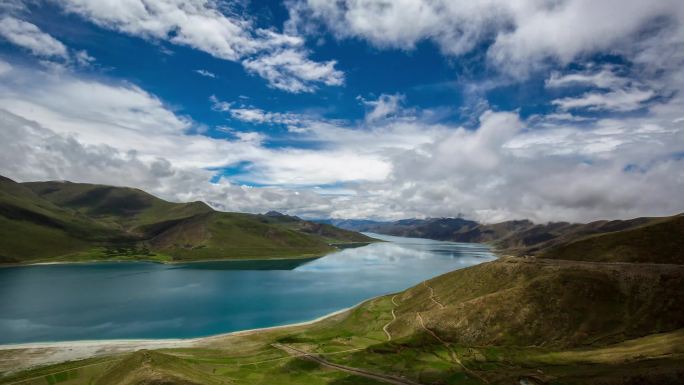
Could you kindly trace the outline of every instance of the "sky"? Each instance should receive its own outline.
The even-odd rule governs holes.
[[[0,174],[18,181],[59,180],[137,187],[171,201],[203,201],[220,210],[258,213],[274,210],[307,218],[366,218],[379,220],[460,216],[489,223],[526,217],[535,221],[586,221],[676,214],[684,210],[684,1],[591,0],[338,0],[232,1],[204,0],[4,0],[0,6]]]

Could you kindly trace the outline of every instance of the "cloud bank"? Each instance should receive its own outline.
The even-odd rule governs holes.
[[[0,60],[0,173],[21,181],[56,179],[135,186],[174,201],[203,200],[222,210],[261,212],[273,209],[307,217],[399,219],[409,217],[462,215],[487,222],[515,219],[587,221],[597,219],[673,214],[684,210],[684,31],[684,5],[668,0],[657,3],[571,0],[553,2],[488,0],[475,3],[442,1],[287,1],[290,18],[283,33],[256,27],[251,19],[237,15],[222,3],[210,1],[144,1],[112,2],[65,0],[58,6],[102,27],[130,35],[190,47],[224,60],[237,62],[275,88],[293,92],[312,92],[322,85],[341,85],[345,80],[334,61],[312,61],[304,38],[330,31],[338,39],[358,38],[380,49],[412,49],[423,40],[433,42],[449,61],[481,47],[485,64],[515,82],[537,73],[545,91],[552,95],[538,114],[528,116],[517,110],[502,111],[483,103],[476,107],[468,124],[434,119],[434,110],[412,106],[402,93],[381,93],[357,97],[366,114],[360,119],[330,119],[318,113],[275,111],[240,100],[224,100],[207,94],[207,106],[241,128],[219,126],[224,136],[203,135],[206,127],[170,106],[155,94],[126,81],[84,75],[71,68],[59,72]],[[1,37],[41,58],[74,58],[75,52],[23,19],[14,17],[0,28]],[[270,142],[285,131],[289,144],[275,147]],[[610,63],[595,60],[601,53],[618,57]],[[198,75],[212,77],[207,70],[196,70]]]

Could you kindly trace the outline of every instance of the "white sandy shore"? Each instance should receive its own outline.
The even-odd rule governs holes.
[[[310,321],[263,328],[244,330],[204,337],[185,339],[128,339],[106,340],[91,340],[10,344],[0,345],[0,372],[14,372],[45,365],[100,356],[112,355],[146,349],[180,348],[198,346],[217,342],[228,337],[244,335],[300,326],[306,326],[343,313],[374,298],[364,301],[354,306],[336,311]]]

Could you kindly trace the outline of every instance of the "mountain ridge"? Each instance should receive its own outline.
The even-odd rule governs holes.
[[[334,244],[356,244],[376,241],[370,237],[331,226],[309,222],[296,217],[224,212],[214,210],[203,202],[174,203],[160,199],[140,189],[63,181],[17,183],[3,176],[0,180],[0,263],[16,263],[60,261],[123,260],[150,260],[160,262],[170,262],[226,259],[303,258],[322,255],[335,250]]]

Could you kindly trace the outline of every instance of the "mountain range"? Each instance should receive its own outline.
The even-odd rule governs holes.
[[[599,258],[598,253],[603,260],[630,258],[634,260],[649,261],[649,254],[642,251],[657,248],[666,249],[673,261],[684,257],[684,249],[676,247],[671,241],[677,237],[684,237],[683,226],[684,214],[672,217],[644,217],[627,220],[601,220],[584,224],[564,222],[551,222],[544,224],[536,224],[528,220],[514,220],[491,224],[483,224],[470,220],[459,218],[406,219],[392,222],[383,222],[363,220],[343,220],[333,219],[320,221],[344,229],[398,236],[426,238],[444,241],[486,243],[490,244],[501,254],[517,255],[555,256],[563,257],[592,254],[593,259]],[[648,243],[641,242],[636,234],[642,234],[642,227],[654,232]],[[622,255],[618,256],[607,250],[606,243],[620,246],[618,252]],[[617,232],[623,232],[618,235],[613,235]]]

